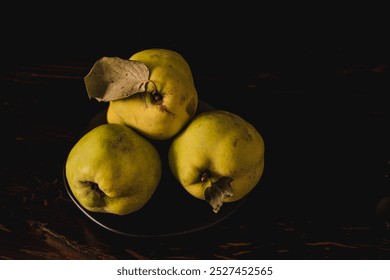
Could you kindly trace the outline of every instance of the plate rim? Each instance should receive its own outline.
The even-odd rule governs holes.
[[[143,234],[131,233],[116,229],[113,228],[107,225],[95,217],[94,218],[94,213],[84,208],[80,203],[75,197],[70,187],[66,177],[66,160],[63,166],[63,179],[64,187],[68,195],[72,201],[83,214],[96,224],[105,229],[116,234],[127,237],[148,238],[153,238],[170,237],[184,235],[202,231],[212,227],[221,222],[225,220],[235,213],[242,205],[248,196],[248,194],[239,200],[234,202],[229,202],[230,205],[235,205],[230,210],[218,219],[210,223],[187,230],[177,231],[168,233],[148,234]],[[105,214],[105,213],[95,213],[98,214]],[[111,213],[106,213],[107,215]]]

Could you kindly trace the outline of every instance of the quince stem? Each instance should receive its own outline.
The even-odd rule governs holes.
[[[149,82],[153,85],[154,89],[151,93],[153,97],[154,102],[160,104],[162,103],[162,97],[161,93],[158,92],[156,84],[153,81],[149,80],[147,81]]]

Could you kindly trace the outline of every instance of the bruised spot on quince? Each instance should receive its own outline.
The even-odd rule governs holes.
[[[132,150],[132,146],[131,143],[121,143],[123,142],[123,138],[120,134],[117,138],[110,141],[110,146],[114,149],[118,149],[122,151],[127,153],[128,152]]]
[[[156,91],[152,93],[152,101],[154,105],[157,105],[160,110],[161,111],[168,114],[169,115],[173,117],[175,117],[175,114],[169,110],[168,109],[165,105],[164,102],[164,95],[159,92]]]
[[[192,98],[187,105],[185,111],[186,109],[186,111],[189,116],[193,116],[195,114],[196,108],[196,102],[194,98]]]
[[[119,148],[122,141],[122,137],[120,136],[118,136],[115,140],[115,141],[112,140],[109,142],[111,147],[114,149],[118,149]]]
[[[248,142],[252,142],[253,140],[253,138],[251,134],[248,129],[249,128],[243,127],[242,126],[241,132],[241,136],[244,140]],[[238,124],[237,126],[239,126]]]
[[[175,116],[175,114],[169,110],[168,109],[164,104],[160,104],[159,107],[160,111],[161,111],[168,114],[170,116],[174,118]]]
[[[180,100],[180,105],[183,105],[184,104],[186,100],[186,96],[185,95],[181,95],[180,99],[179,102]]]

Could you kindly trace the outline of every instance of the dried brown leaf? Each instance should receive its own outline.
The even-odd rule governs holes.
[[[113,100],[122,99],[130,96],[136,93],[145,91],[147,82],[149,81],[149,70],[145,64],[139,61],[124,59],[117,57],[103,57],[95,62],[89,73],[84,78],[84,80],[87,92],[90,99],[94,98],[100,101],[107,102]]]

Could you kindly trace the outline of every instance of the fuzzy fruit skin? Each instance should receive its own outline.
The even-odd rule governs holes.
[[[127,126],[116,124],[104,124],[96,127],[80,138],[69,152],[65,167],[66,177],[70,188],[75,197],[83,207],[90,211],[110,213],[118,215],[130,214],[140,209],[149,201],[160,181],[162,170],[160,155],[154,146],[146,139]],[[90,187],[86,182],[94,182],[105,195],[101,195]]]
[[[198,103],[198,95],[195,87],[191,70],[186,60],[178,53],[171,50],[154,48],[143,50],[132,55],[129,59],[143,62],[148,68],[150,72],[149,78],[152,82],[147,83],[146,92],[138,93],[124,99],[110,101],[106,120],[110,123],[119,123],[127,125],[131,127],[148,138],[158,140],[163,140],[171,138],[179,132],[183,127],[195,114]],[[152,93],[156,91],[162,95],[162,103],[156,102]]]
[[[205,200],[204,191],[212,183],[208,180],[201,182],[201,175],[203,171],[208,170],[211,176],[210,179],[213,183],[223,176],[227,176],[233,178],[231,185],[233,189],[233,196],[225,198],[224,202],[231,202],[239,200],[251,191],[258,183],[263,173],[264,167],[264,142],[262,137],[255,127],[237,115],[223,110],[215,110],[202,113],[194,117],[188,125],[174,138],[170,147],[168,156],[169,166],[173,174],[189,194],[199,199]]]

